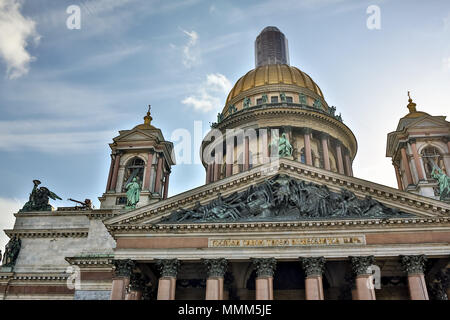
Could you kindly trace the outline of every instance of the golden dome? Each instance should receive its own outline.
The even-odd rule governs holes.
[[[324,98],[322,92],[315,82],[311,78],[311,77],[297,68],[286,64],[273,64],[269,65],[264,65],[256,68],[250,71],[238,80],[230,92],[226,101],[226,107],[231,100],[240,94],[248,90],[267,85],[280,85],[278,84],[294,85],[311,90],[322,98]]]
[[[151,125],[151,121],[154,119],[151,116],[150,109],[151,111],[151,107],[149,104],[149,108],[147,113],[145,117],[144,115],[144,124],[137,125],[135,128],[145,130],[147,130],[152,129],[150,130],[158,129]]]
[[[428,116],[430,115],[426,113],[421,111],[417,111],[416,108],[417,104],[413,102],[413,101],[410,95],[410,93],[408,90],[408,98],[409,96],[407,108],[409,109],[409,114],[408,114],[403,118],[418,118],[424,116]]]

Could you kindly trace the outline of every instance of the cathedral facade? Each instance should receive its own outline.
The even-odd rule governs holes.
[[[201,299],[214,300],[269,300],[278,299],[301,300],[409,300],[448,300],[450,269],[450,156],[450,123],[442,116],[433,116],[418,110],[411,97],[407,106],[408,112],[399,122],[397,129],[387,135],[386,157],[391,158],[398,184],[397,189],[353,177],[352,166],[358,147],[356,138],[334,106],[329,106],[320,88],[309,75],[290,64],[287,38],[275,27],[266,27],[255,40],[255,67],[239,79],[230,91],[223,108],[201,145],[202,162],[205,169],[205,185],[168,198],[169,179],[172,166],[176,164],[173,144],[165,139],[160,129],[153,126],[150,109],[142,123],[130,130],[121,130],[111,144],[111,164],[105,191],[100,198],[100,209],[92,209],[89,200],[76,207],[49,208],[47,200],[58,197],[35,180],[29,202],[17,213],[14,229],[4,231],[10,238],[0,271],[0,297],[4,299],[147,300]]]

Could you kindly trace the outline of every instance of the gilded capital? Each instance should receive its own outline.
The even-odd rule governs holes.
[[[180,262],[176,259],[158,259],[160,260],[156,260],[156,264],[160,272],[160,276],[163,277],[174,277],[176,278],[179,266],[180,266]]]
[[[302,266],[305,272],[307,277],[322,276],[322,275],[324,271],[325,262],[325,258],[323,257],[307,257],[303,258],[299,258],[301,259]]]
[[[425,265],[427,258],[423,255],[412,255],[408,256],[400,256],[401,262],[403,269],[407,272],[408,276],[410,274],[422,274],[424,273]]]
[[[227,260],[223,258],[218,258],[220,259],[204,259],[202,260],[207,270],[207,273],[208,277],[221,277],[223,278],[225,273],[227,269],[228,264]]]
[[[134,261],[133,261],[129,259],[125,259],[127,260],[113,260],[113,264],[115,268],[115,275],[118,277],[130,277],[130,276],[135,265]]]
[[[256,268],[256,271],[257,277],[273,277],[274,273],[276,269],[276,259],[274,258],[253,258],[252,260],[253,264]]]
[[[356,257],[352,256],[354,257],[350,257],[352,268],[353,273],[357,276],[362,275],[368,275],[372,273],[369,271],[369,267],[373,264],[375,260],[374,256],[360,256]]]

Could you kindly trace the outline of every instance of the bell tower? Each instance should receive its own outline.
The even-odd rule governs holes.
[[[392,158],[392,162],[394,167],[399,189],[429,197],[436,199],[440,198],[438,181],[432,177],[433,168],[440,168],[445,174],[449,175],[450,171],[450,123],[445,120],[446,116],[433,116],[421,111],[417,111],[416,105],[411,98],[408,91],[409,98],[407,107],[410,112],[400,119],[396,130],[388,134],[387,139],[386,156]]]
[[[139,201],[136,206],[141,207],[167,198],[171,170],[171,166],[175,164],[175,159],[172,142],[166,141],[160,129],[152,125],[151,109],[150,105],[148,111],[144,119],[144,123],[136,126],[130,130],[123,130],[119,131],[119,135],[113,139],[113,143],[109,144],[111,151],[111,163],[105,193],[99,199],[101,204],[101,208],[116,209],[122,209],[126,206],[127,200],[125,186],[135,178],[142,187]]]

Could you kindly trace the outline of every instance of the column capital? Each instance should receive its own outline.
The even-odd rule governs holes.
[[[130,277],[132,270],[135,266],[135,262],[129,259],[125,259],[127,260],[113,260],[113,264],[115,268],[115,275],[118,277]]]
[[[307,257],[301,258],[303,257],[300,258],[302,265],[302,266],[305,271],[307,277],[322,276],[322,275],[324,271],[325,262],[325,258],[323,257]]]
[[[324,132],[320,132],[319,135],[320,139],[324,140],[323,139],[327,140],[330,136],[329,134]]]
[[[178,270],[180,263],[178,259],[160,259],[156,260],[156,263],[161,275],[161,277],[172,277],[176,278]]]
[[[276,269],[276,263],[277,263],[275,258],[252,258],[253,265],[256,267],[256,273],[258,278],[261,277],[273,277],[274,273]]]
[[[221,258],[217,258],[219,259],[202,259],[202,261],[205,266],[207,270],[207,274],[209,278],[212,277],[218,277],[223,278],[227,269],[228,263],[227,259]]]
[[[415,255],[403,256],[404,255],[400,256],[401,262],[403,268],[407,273],[408,275],[413,274],[422,274],[424,273],[425,265],[427,258],[423,255]]]
[[[310,134],[312,133],[312,129],[310,128],[302,128],[301,132],[304,134]]]
[[[403,141],[404,142],[399,142],[398,147],[400,148],[398,149],[402,149],[405,148],[406,150],[406,146],[407,142]]]
[[[130,290],[139,291],[144,291],[146,283],[144,276],[140,273],[136,273],[132,272],[130,276]]]
[[[408,143],[413,144],[417,143],[416,142],[416,138],[409,138]]]
[[[351,256],[350,258],[351,260],[353,273],[357,276],[361,275],[365,275],[372,274],[368,270],[369,267],[373,264],[375,260],[374,256]]]

